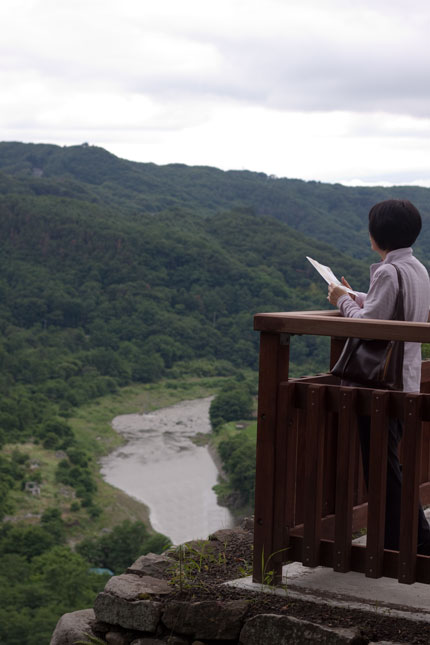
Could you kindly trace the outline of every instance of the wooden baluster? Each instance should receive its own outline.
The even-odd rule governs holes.
[[[305,457],[306,451],[305,447],[306,439],[306,426],[307,410],[297,410],[297,462],[296,485],[295,525],[303,524],[304,520],[304,511],[305,501],[304,492],[305,470]]]
[[[325,389],[323,385],[310,385],[308,389],[307,402],[306,437],[305,476],[304,488],[305,492],[303,554],[303,564],[312,567],[318,566],[320,549],[322,500],[323,490],[323,463],[325,420],[326,412],[324,407]]]
[[[355,444],[356,445],[355,456],[354,474],[355,482],[355,493],[354,504],[358,506],[363,504],[367,502],[368,496],[367,488],[364,476],[363,469],[359,438],[357,433]]]
[[[285,511],[285,523],[289,530],[297,524],[296,517],[297,474],[298,470],[298,412],[294,407],[292,401],[293,401],[295,384],[290,382],[287,386],[287,397],[288,401],[287,410],[287,444],[286,467],[286,485],[287,493]]]
[[[426,484],[422,489],[420,493],[421,497],[421,502],[425,505],[430,504],[430,422],[428,421],[422,423],[421,461],[420,473],[421,471],[420,482]],[[421,393],[430,393],[430,360],[422,361]],[[426,401],[422,399],[422,411],[423,417],[426,412]]]
[[[406,394],[405,399],[405,413],[403,439],[402,484],[399,558],[399,582],[410,584],[415,582],[416,559],[418,524],[419,490],[420,471],[419,473],[421,438],[421,399],[420,395]]]
[[[420,457],[420,483],[429,482],[430,463],[429,459],[430,453],[430,425],[427,421],[422,424],[421,442]]]
[[[259,394],[258,399],[257,443],[256,462],[255,505],[254,536],[254,555],[253,576],[254,582],[262,582],[264,571],[264,562],[274,552],[273,543],[273,525],[276,477],[275,452],[276,446],[278,386],[280,382],[288,380],[289,353],[289,338],[284,334],[276,334],[263,331],[260,336]]]
[[[337,453],[338,431],[338,414],[330,412],[326,414],[325,432],[324,453],[323,463],[324,463],[323,495],[322,516],[334,515],[335,511],[336,497],[336,473]],[[324,536],[333,540],[333,534]]]
[[[384,549],[387,468],[388,436],[388,413],[389,391],[372,391],[369,473],[368,509],[368,525],[365,572],[367,577],[377,578],[382,576]]]
[[[288,560],[289,533],[288,528],[294,526],[295,495],[296,489],[297,439],[297,416],[294,406],[294,396],[295,384],[285,382],[280,385],[278,400],[278,418],[275,463],[276,480],[275,487],[273,534],[273,553],[269,561],[266,560],[266,569],[274,571],[275,582],[281,582],[282,574],[282,564]]]
[[[340,388],[340,395],[336,478],[336,495],[335,528],[333,568],[339,572],[346,572],[350,570],[351,556],[352,526],[352,519],[354,484],[354,469],[356,438],[356,390],[352,388]]]

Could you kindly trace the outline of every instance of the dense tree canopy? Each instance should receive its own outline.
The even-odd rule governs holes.
[[[152,382],[166,375],[230,375],[237,368],[257,368],[259,336],[253,330],[254,312],[327,308],[326,286],[306,260],[307,255],[331,266],[336,274],[346,276],[355,289],[366,289],[370,256],[367,232],[367,211],[374,202],[391,197],[408,197],[422,210],[424,227],[416,252],[425,263],[430,242],[428,189],[421,188],[354,188],[270,177],[264,174],[179,165],[160,166],[124,161],[97,147],[0,143],[0,446],[30,441],[62,453],[55,470],[56,483],[73,487],[78,498],[70,505],[87,509],[91,519],[101,511],[94,504],[94,464],[67,422],[73,408],[133,382]],[[88,569],[98,565],[120,572],[145,551],[162,551],[166,536],[150,534],[144,525],[129,523],[115,528],[111,533],[83,542],[74,553],[65,545],[65,528],[56,508],[45,511],[39,523],[26,525],[3,522],[0,526],[0,641],[10,645],[47,643],[60,614],[92,605],[95,594],[105,583]],[[220,442],[220,453],[240,504],[250,504],[253,496],[255,452],[253,440],[243,435]],[[11,511],[11,498],[31,474],[28,455],[18,450],[0,457],[0,521]],[[327,338],[294,337],[291,344],[291,374],[296,375],[325,370],[328,360]],[[234,392],[221,393],[210,410],[214,424],[245,417],[250,413],[250,393],[239,383]]]
[[[274,177],[261,173],[245,171],[223,171],[209,167],[191,167],[181,164],[160,166],[150,163],[137,163],[118,158],[103,149],[88,145],[63,147],[53,145],[12,143],[0,143],[0,169],[7,177],[0,174],[0,192],[30,193],[36,195],[56,195],[94,203],[109,205],[124,213],[135,214],[147,213],[156,214],[169,209],[186,208],[203,216],[210,215],[239,206],[253,208],[258,215],[274,217],[319,242],[324,241],[355,257],[366,258],[369,254],[367,235],[367,213],[373,204],[387,198],[407,198],[416,204],[427,222],[430,215],[428,189],[410,186],[392,187],[346,187],[341,185]],[[430,240],[430,229],[425,227],[418,246],[425,257]]]
[[[84,557],[71,551],[69,547],[61,544],[63,536],[58,533],[61,528],[61,521],[56,512],[55,508],[46,513],[40,525],[28,526],[5,524],[0,528],[0,642],[10,645],[38,645],[48,643],[59,617],[64,613],[92,606],[96,595],[103,587],[107,580],[106,576],[98,576],[89,572],[90,564]]]
[[[139,176],[151,196],[155,186],[164,185],[156,167],[151,168],[151,181],[144,179],[140,165],[126,163],[98,149],[77,147],[63,150],[52,146],[28,148],[13,144],[0,146],[0,166],[15,174],[2,176],[0,200],[0,328],[3,336],[0,345],[0,431],[7,441],[36,437],[51,448],[72,449],[74,439],[61,419],[71,408],[134,381],[152,381],[192,360],[228,361],[233,366],[255,368],[257,364],[258,335],[252,329],[252,315],[258,311],[306,309],[326,306],[324,284],[305,260],[306,255],[316,256],[339,273],[353,272],[356,286],[365,287],[367,269],[364,263],[336,253],[330,246],[305,237],[283,222],[244,207],[208,214],[207,209],[175,207],[167,210],[131,207],[133,194],[142,193]],[[326,354],[326,342],[307,338],[293,342],[292,364],[315,368]],[[115,176],[116,191],[121,177],[125,193],[121,207],[110,200],[111,190],[105,187]],[[168,192],[187,169],[173,167],[164,188]],[[43,177],[31,175],[30,169],[44,168]],[[207,180],[218,175],[207,168]]]
[[[67,452],[57,470],[57,481],[73,486],[92,513],[93,483],[89,461],[74,462],[70,455],[79,448],[66,420],[72,408],[130,383],[154,381],[167,374],[178,377],[184,369],[199,374],[209,369],[226,373],[226,366],[256,369],[258,358],[258,335],[252,330],[254,312],[326,308],[326,286],[304,257],[309,255],[332,267],[336,274],[346,275],[355,288],[366,289],[368,274],[367,262],[356,258],[367,256],[366,212],[370,203],[388,196],[386,189],[356,189],[268,177],[262,173],[230,172],[176,165],[160,167],[123,161],[99,148],[84,145],[61,149],[57,146],[5,143],[0,144],[0,443],[34,440],[48,448]],[[327,338],[294,337],[291,344],[291,375],[298,375],[326,369],[328,358]],[[4,467],[0,475],[0,487],[3,492],[0,513],[7,513],[7,490],[20,484]],[[405,191],[422,209],[427,219],[426,188]],[[347,249],[353,256],[340,253]]]
[[[231,421],[250,418],[253,408],[253,401],[251,393],[247,384],[239,384],[232,386],[230,385],[217,394],[211,403],[209,414],[212,427],[215,431],[223,423]]]
[[[115,527],[111,532],[98,538],[87,539],[78,544],[77,551],[94,567],[108,568],[117,574],[122,573],[140,556],[150,552],[155,553],[161,553],[172,544],[168,538],[161,534],[150,535],[143,522],[134,522],[126,521]]]

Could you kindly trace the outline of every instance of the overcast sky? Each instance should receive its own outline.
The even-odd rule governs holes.
[[[430,184],[430,1],[424,0],[0,0],[0,141],[48,142],[67,146],[86,142],[103,147],[121,157],[137,161],[215,166],[224,169],[249,169],[279,176],[351,184]]]

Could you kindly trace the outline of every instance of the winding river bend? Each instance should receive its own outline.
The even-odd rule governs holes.
[[[101,461],[101,474],[106,481],[147,505],[150,510],[150,521],[155,530],[168,536],[175,545],[192,539],[207,538],[210,533],[218,529],[231,527],[234,522],[228,509],[219,506],[212,486],[217,483],[218,470],[206,446],[196,446],[191,440],[196,434],[210,432],[209,411],[211,397],[187,401],[146,414],[131,414],[114,417],[112,427],[126,439],[126,443]]]

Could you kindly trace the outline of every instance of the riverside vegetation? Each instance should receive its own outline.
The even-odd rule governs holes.
[[[197,396],[196,390],[220,394],[227,379],[248,398],[253,395],[252,377],[258,362],[258,335],[252,331],[252,317],[255,312],[326,308],[326,287],[304,258],[310,255],[347,277],[356,289],[366,288],[369,258],[365,216],[371,203],[394,195],[409,198],[423,211],[424,227],[416,253],[426,265],[430,240],[428,188],[365,189],[281,179],[257,173],[131,163],[89,145],[67,147],[0,142],[0,448],[0,575],[1,579],[0,640],[5,645],[46,643],[60,614],[90,605],[96,592],[104,585],[103,576],[88,571],[95,564],[118,572],[134,549],[160,548],[166,537],[152,534],[144,508],[101,482],[96,460],[119,442],[106,421],[117,414]],[[231,420],[225,413],[214,416],[214,440],[230,479],[219,486],[218,494],[244,508],[251,503],[255,427],[247,412]],[[328,346],[324,338],[293,338],[291,350],[292,375],[318,372],[327,365]],[[23,490],[28,481],[42,485],[40,499]],[[128,543],[131,552],[118,553],[119,545]],[[235,428],[239,419],[245,418],[245,428]],[[138,407],[140,396],[150,397]]]
[[[219,455],[225,475],[214,488],[220,504],[229,506],[235,515],[241,517],[252,514],[254,498],[255,482],[256,435],[257,426],[256,419],[256,401],[257,385],[256,378],[247,379],[243,377],[234,383],[230,383],[222,388],[212,401],[210,408],[210,419],[213,431],[212,443]]]
[[[77,409],[75,415],[67,419],[82,452],[87,458],[94,489],[90,508],[70,485],[66,485],[55,476],[68,452],[51,450],[38,443],[6,444],[3,449],[3,467],[9,460],[10,470],[2,469],[2,479],[10,475],[8,510],[14,515],[5,517],[0,529],[0,636],[3,643],[47,643],[59,617],[64,613],[92,605],[96,594],[102,590],[111,573],[120,574],[140,555],[150,552],[161,553],[170,543],[168,537],[155,533],[148,524],[148,515],[146,507],[105,483],[98,473],[97,457],[111,451],[120,439],[110,426],[111,419],[125,409],[129,412],[147,412],[185,399],[206,396],[225,383],[226,377],[169,379],[155,384],[135,385],[120,389],[118,393],[104,396]],[[34,496],[22,490],[22,484],[29,478],[41,483],[40,495]]]

